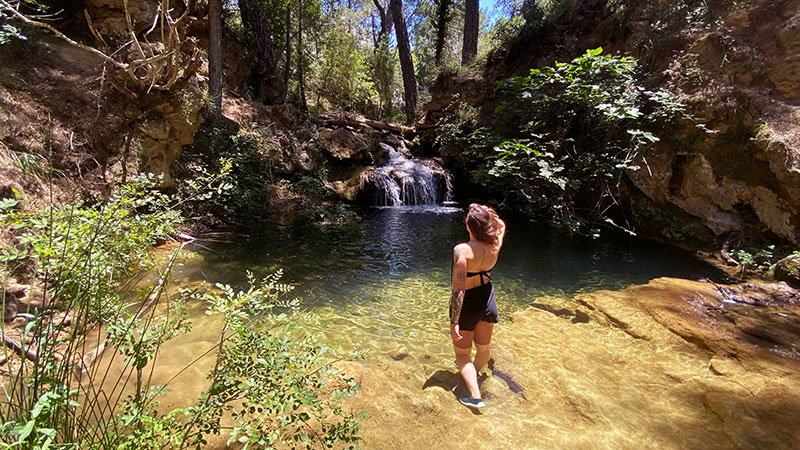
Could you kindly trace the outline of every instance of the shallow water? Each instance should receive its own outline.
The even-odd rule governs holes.
[[[359,212],[359,224],[344,226],[317,226],[300,219],[267,223],[230,243],[208,243],[190,248],[198,255],[175,269],[172,282],[183,286],[203,280],[241,286],[245,285],[247,269],[259,277],[282,269],[283,281],[298,286],[292,294],[299,298],[303,307],[320,316],[315,332],[321,333],[323,343],[346,350],[368,349],[374,352],[367,361],[377,358],[403,359],[406,364],[437,365],[452,358],[447,326],[452,246],[468,239],[463,220],[465,212],[461,207],[417,207],[368,208]],[[523,217],[507,216],[507,239],[492,275],[502,322],[513,312],[532,305],[568,317],[575,311],[571,299],[575,294],[603,289],[617,289],[663,276],[722,280],[724,275],[682,251],[627,236],[608,234],[599,239],[569,236],[549,226],[530,222]],[[207,319],[199,310],[193,317],[196,329],[212,329],[201,324]]]

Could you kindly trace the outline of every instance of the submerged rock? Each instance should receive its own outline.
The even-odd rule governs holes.
[[[400,347],[389,352],[388,355],[392,359],[397,361],[402,360],[408,357],[409,355],[408,349],[405,347]]]

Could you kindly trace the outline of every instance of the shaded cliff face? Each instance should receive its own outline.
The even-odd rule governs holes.
[[[632,214],[638,219],[640,232],[668,237],[683,235],[709,241],[750,232],[777,237],[796,244],[800,241],[800,53],[800,0],[739,2],[733,5],[716,2],[684,2],[652,1],[608,2],[581,0],[555,22],[546,36],[534,42],[517,42],[504,52],[496,54],[482,76],[442,76],[431,86],[432,101],[427,105],[421,128],[433,127],[446,112],[454,96],[482,108],[480,124],[495,125],[501,118],[492,113],[498,100],[493,90],[497,79],[518,73],[525,73],[531,68],[571,59],[589,48],[602,46],[606,51],[630,54],[638,58],[653,85],[667,89],[688,106],[688,112],[713,131],[713,135],[698,130],[690,120],[662,135],[662,141],[647,152],[640,171],[628,172],[626,188]]]

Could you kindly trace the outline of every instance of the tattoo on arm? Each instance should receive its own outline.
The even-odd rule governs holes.
[[[451,297],[449,315],[451,324],[457,324],[461,313],[465,293],[463,288],[466,281],[466,270],[457,268],[455,271],[455,277],[453,289]],[[454,265],[456,265],[461,257],[460,250],[457,246],[454,250]]]
[[[464,295],[464,290],[452,291],[450,303],[450,323],[454,324],[458,323],[463,303]]]

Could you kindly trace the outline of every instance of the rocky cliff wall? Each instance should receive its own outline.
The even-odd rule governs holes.
[[[588,49],[602,46],[606,51],[630,54],[638,58],[652,83],[668,90],[688,106],[688,112],[714,132],[710,135],[695,128],[694,123],[683,124],[645,154],[644,170],[628,173],[627,191],[631,212],[639,221],[639,229],[651,235],[690,236],[707,242],[755,232],[797,244],[800,240],[800,58],[800,1],[707,2],[636,1],[620,2],[589,0],[575,2],[572,8],[556,20],[544,37],[533,42],[516,42],[491,57],[483,74],[440,76],[431,87],[432,100],[426,107],[421,129],[431,129],[450,107],[453,97],[481,107],[480,124],[492,126],[500,119],[492,113],[497,102],[494,89],[497,79],[519,73],[525,73],[531,68],[571,59]]]

